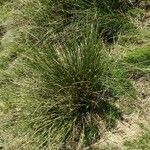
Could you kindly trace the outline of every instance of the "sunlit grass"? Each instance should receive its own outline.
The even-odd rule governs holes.
[[[1,42],[0,49],[0,99],[6,108],[0,106],[3,112],[11,116],[4,124],[3,128],[11,130],[18,136],[22,134],[28,135],[30,140],[25,142],[20,146],[15,149],[30,147],[34,142],[36,149],[42,149],[46,148],[53,149],[73,149],[88,147],[100,139],[103,131],[115,127],[117,119],[123,119],[121,110],[116,105],[116,101],[121,97],[135,98],[135,92],[130,81],[131,75],[142,70],[142,73],[149,70],[149,46],[136,49],[149,39],[149,35],[148,30],[139,34],[142,30],[137,31],[137,25],[134,21],[144,14],[138,7],[138,5],[127,1],[121,1],[117,0],[113,1],[107,0],[97,1],[81,0],[77,1],[73,0],[63,0],[59,1],[55,0],[30,0],[15,0],[10,3],[5,1],[0,7],[2,11],[0,13],[0,38]],[[125,51],[118,49],[114,50],[117,55],[113,56],[110,49],[106,49],[108,45],[113,45],[114,49],[117,44]],[[135,49],[131,46],[135,45]]]

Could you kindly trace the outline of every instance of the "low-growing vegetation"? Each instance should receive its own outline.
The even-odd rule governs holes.
[[[114,149],[149,149],[149,145],[144,144],[150,139],[148,135],[150,126],[148,114],[149,110],[148,108],[150,96],[149,92],[150,58],[150,45],[149,41],[150,37],[149,14],[150,3],[146,0],[82,0],[13,0],[4,0],[0,2],[0,149],[17,150],[32,150],[36,149],[43,150],[55,150]],[[137,128],[137,136],[132,133],[126,125],[123,128],[120,123],[125,124],[131,123],[129,126]],[[118,133],[120,128],[125,134]],[[112,140],[120,144],[113,144]],[[133,146],[133,142],[138,143]],[[114,135],[113,140],[111,134]],[[139,139],[139,134],[142,134]],[[119,136],[120,141],[117,140]]]

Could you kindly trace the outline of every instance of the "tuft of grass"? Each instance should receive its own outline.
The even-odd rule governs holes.
[[[83,0],[54,0],[37,0],[25,1],[15,0],[11,3],[3,6],[2,17],[2,30],[3,46],[2,53],[0,53],[0,98],[6,102],[7,110],[16,108],[13,104],[11,107],[10,99],[20,108],[24,107],[19,117],[17,118],[18,124],[15,130],[21,130],[20,134],[27,131],[29,136],[35,136],[31,141],[37,144],[36,149],[74,149],[86,147],[96,142],[100,137],[104,129],[115,127],[117,119],[122,119],[122,112],[116,107],[115,102],[120,96],[125,96],[134,97],[134,90],[121,63],[117,60],[112,58],[107,50],[103,47],[102,40],[108,44],[112,43],[117,40],[117,36],[122,32],[126,31],[134,26],[129,17],[137,16],[131,13],[137,5],[128,1],[110,0],[95,1]],[[11,27],[17,35],[12,43],[5,44],[7,37],[3,38],[5,33],[5,24],[7,29]],[[92,26],[92,28],[87,29],[86,26]],[[3,23],[8,19],[8,23],[4,24]],[[30,147],[33,143],[27,143]],[[8,35],[10,40],[13,37]],[[8,121],[8,126],[12,125]],[[21,124],[18,120],[22,120]],[[26,145],[25,143],[20,149]],[[130,57],[132,61],[135,60]]]
[[[36,84],[36,89],[29,86],[29,88],[33,91],[29,93],[36,97],[40,104],[39,108],[37,110],[37,117],[35,117],[33,125],[37,130],[36,134],[42,136],[43,145],[49,146],[53,149],[58,148],[62,149],[67,148],[72,149],[73,147],[80,148],[91,145],[101,136],[102,130],[105,127],[111,127],[115,125],[116,119],[122,118],[121,112],[115,105],[115,100],[121,96],[133,96],[134,90],[124,71],[117,63],[117,62],[110,57],[108,52],[104,49],[99,39],[97,39],[97,35],[92,29],[82,35],[85,37],[79,41],[75,36],[74,38],[59,42],[54,46],[42,48],[31,45],[27,53],[27,59],[29,70],[40,77],[35,79],[34,76],[28,75],[36,83],[38,79],[38,84]]]

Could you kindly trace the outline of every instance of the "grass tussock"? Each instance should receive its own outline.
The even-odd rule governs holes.
[[[57,47],[50,47],[43,49],[45,50],[35,47],[31,48],[28,56],[30,69],[35,72],[40,76],[41,84],[37,87],[38,91],[35,95],[38,95],[39,101],[44,102],[40,108],[45,117],[40,120],[37,120],[38,128],[39,133],[44,133],[47,138],[47,144],[52,147],[59,148],[68,147],[73,148],[72,146],[80,147],[87,146],[91,144],[100,137],[103,128],[115,125],[116,119],[122,117],[121,113],[114,103],[117,98],[121,96],[133,96],[134,91],[131,84],[122,68],[117,65],[117,62],[112,59],[100,43],[94,31],[92,29],[85,38],[79,42],[76,38],[65,41],[65,43],[57,43]]]
[[[116,44],[120,35],[123,49],[130,43],[131,44],[138,42],[136,46],[141,44],[138,40],[149,40],[149,35],[146,30],[144,35],[136,33],[138,25],[134,23],[143,15],[144,10],[141,10],[141,1],[115,0],[47,0],[24,0],[4,1],[0,3],[1,12],[0,13],[0,71],[0,98],[7,108],[1,108],[6,112],[10,112],[16,120],[11,124],[8,118],[7,128],[15,128],[17,135],[27,133],[30,137],[31,141],[21,145],[18,149],[25,148],[35,144],[36,149],[72,149],[74,150],[92,146],[101,136],[105,130],[115,127],[117,119],[123,119],[122,112],[116,104],[116,101],[125,97],[135,98],[135,91],[130,81],[129,74],[135,70],[143,70],[143,68],[149,69],[149,47],[135,50],[128,53],[124,58],[122,53],[118,49],[116,57],[111,54],[112,49],[106,49],[111,45]],[[132,34],[138,39],[129,36]],[[35,148],[26,148],[30,150]],[[121,35],[124,35],[123,39]]]

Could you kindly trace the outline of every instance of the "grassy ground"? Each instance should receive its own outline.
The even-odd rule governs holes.
[[[122,150],[150,150],[150,138],[149,134],[150,130],[150,47],[150,15],[148,5],[149,1],[143,1],[138,7],[127,2],[120,5],[119,1],[107,1],[107,6],[105,1],[95,3],[95,1],[75,1],[71,0],[65,1],[51,1],[47,0],[31,1],[15,0],[14,2],[4,0],[0,5],[0,111],[0,149],[9,150],[39,150],[70,149],[74,150],[90,149],[99,150],[103,149]],[[106,7],[99,7],[103,5]]]
[[[150,147],[150,141],[149,143],[150,139],[149,141],[150,137],[149,136],[149,132],[148,132],[144,134],[136,140],[132,141],[133,142],[128,141],[125,143],[125,147],[126,146],[128,150],[133,149],[141,149],[148,150]]]

